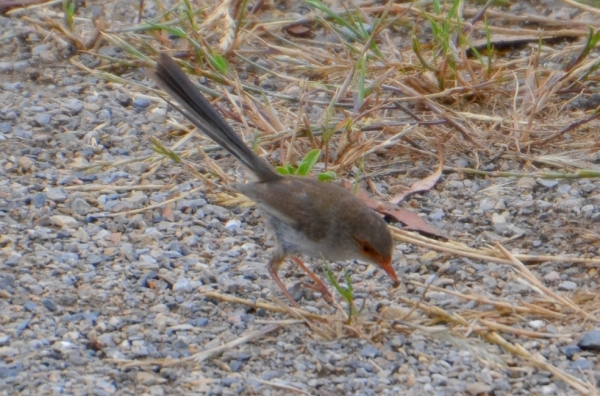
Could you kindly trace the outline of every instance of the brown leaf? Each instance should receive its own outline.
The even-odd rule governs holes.
[[[174,220],[174,216],[171,208],[168,204],[163,211],[162,216],[164,218],[168,221],[173,222]]]
[[[312,27],[301,24],[297,24],[286,27],[285,30],[290,34],[296,36],[308,36],[311,32],[311,28]]]
[[[391,204],[397,204],[403,201],[407,197],[412,194],[419,192],[428,191],[433,188],[439,179],[442,173],[444,162],[444,154],[443,147],[438,141],[439,163],[438,168],[435,173],[413,184],[409,190],[402,193],[396,194],[390,201]]]
[[[398,207],[389,203],[376,200],[371,198],[369,193],[360,187],[357,192],[357,197],[362,201],[370,208],[382,214],[390,217],[396,221],[402,223],[406,229],[442,238],[446,238],[441,229],[433,225],[428,223],[415,213],[406,209]],[[349,190],[353,189],[352,184],[346,181],[344,181],[344,187]]]

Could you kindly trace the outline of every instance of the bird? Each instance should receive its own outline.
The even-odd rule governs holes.
[[[302,255],[331,262],[345,260],[358,260],[376,265],[390,277],[395,287],[400,284],[392,264],[394,245],[391,233],[382,217],[347,190],[333,183],[320,181],[311,177],[279,174],[268,162],[253,152],[206,98],[202,95],[172,57],[161,51],[154,69],[149,73],[160,88],[166,92],[176,104],[164,97],[169,104],[180,112],[198,129],[233,156],[250,172],[252,179],[245,183],[234,183],[232,187],[255,203],[275,242],[274,251],[267,265],[268,273],[295,308],[299,308],[299,304],[291,295],[277,273],[288,256],[316,283],[310,287],[322,294],[323,298],[332,303],[333,299],[325,284],[304,263],[297,255]]]

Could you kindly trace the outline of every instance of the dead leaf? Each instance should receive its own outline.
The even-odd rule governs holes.
[[[168,204],[163,211],[162,213],[162,217],[166,219],[168,221],[173,222],[174,220],[174,216],[171,208]]]
[[[311,32],[311,27],[303,24],[295,24],[285,28],[286,32],[292,35],[301,37],[308,36]]]
[[[446,238],[441,229],[428,223],[417,214],[404,208],[400,208],[389,203],[376,200],[371,198],[369,193],[360,187],[357,192],[357,197],[362,201],[370,208],[382,214],[390,217],[396,221],[402,223],[405,227],[405,229],[422,233],[442,238]],[[349,190],[353,189],[352,184],[346,181],[344,183],[344,187]]]

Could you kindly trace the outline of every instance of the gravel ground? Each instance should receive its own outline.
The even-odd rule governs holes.
[[[201,363],[123,368],[120,360],[179,359],[232,340],[290,316],[205,297],[204,291],[213,291],[250,300],[284,298],[266,272],[270,242],[254,208],[223,207],[184,169],[171,164],[148,176],[149,163],[135,162],[85,173],[76,168],[150,155],[148,136],[164,136],[165,105],[83,73],[68,62],[72,47],[60,40],[47,40],[17,18],[0,18],[0,31],[16,33],[0,43],[0,363],[1,394],[43,395],[48,394],[290,394],[289,386],[310,394],[405,395],[478,395],[578,394],[562,381],[473,336],[458,344],[450,338],[410,329],[398,333],[386,327],[374,340],[346,335],[325,339],[305,324],[291,324]],[[563,181],[507,178],[474,179],[450,173],[430,192],[407,202],[453,239],[477,246],[500,241],[511,251],[532,254],[599,256],[599,247],[584,236],[600,232],[600,181],[589,179]],[[405,281],[427,281],[432,274],[439,275],[433,284],[449,290],[470,291],[518,304],[537,301],[540,295],[518,281],[511,266],[453,257],[398,243],[394,266]],[[560,321],[526,316],[518,326],[558,337],[537,339],[502,333],[509,342],[518,343],[563,370],[589,382],[600,377],[598,355],[576,346],[585,333],[584,348],[597,348],[600,342],[594,323],[572,315]],[[386,275],[371,266],[356,263],[348,265],[358,298],[366,298],[363,318],[370,320],[386,309],[409,310],[399,297],[420,300],[424,289],[406,283],[392,291]],[[550,289],[571,296],[598,290],[596,269],[570,263],[546,262],[528,267]],[[442,292],[428,292],[423,302],[452,311],[495,312],[491,306],[465,301]],[[304,309],[324,315],[331,310],[319,296],[294,287]],[[156,204],[201,187],[172,205],[125,216],[118,213]],[[384,191],[414,182],[430,171],[412,172],[410,180],[383,179],[377,185]],[[306,278],[289,264],[280,274],[289,287]],[[236,179],[242,174],[230,158],[217,161]],[[517,163],[495,162],[488,169],[517,170]],[[491,364],[486,354],[503,357],[505,366]],[[93,67],[93,59],[82,54],[77,60]],[[425,324],[425,313],[418,311],[415,323]],[[462,158],[449,158],[458,166],[470,165]],[[106,186],[86,192],[85,185]],[[338,273],[344,268],[338,262],[331,267]]]

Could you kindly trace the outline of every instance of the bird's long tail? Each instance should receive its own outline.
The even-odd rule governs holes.
[[[269,181],[281,178],[267,162],[259,157],[249,148],[215,109],[194,86],[190,80],[172,58],[165,53],[161,53],[155,70],[151,75],[162,89],[178,102],[179,107],[171,103],[175,107],[199,129],[214,141],[230,153],[255,174],[259,181]]]

